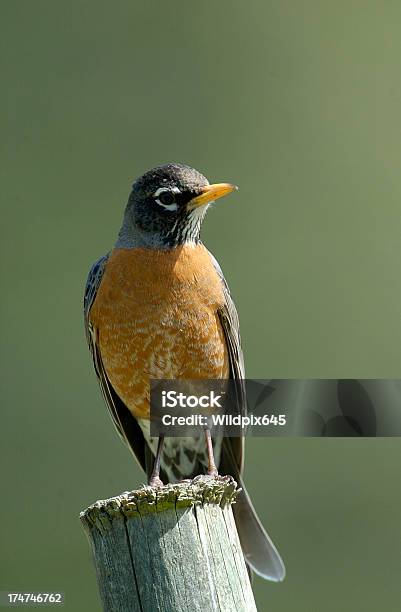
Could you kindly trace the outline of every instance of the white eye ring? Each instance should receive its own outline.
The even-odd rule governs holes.
[[[165,209],[170,211],[174,211],[177,210],[178,206],[176,202],[175,201],[169,204],[166,204],[162,202],[158,198],[161,194],[166,192],[178,194],[181,191],[176,187],[169,188],[161,187],[156,190],[156,191],[153,195],[157,204],[161,206]]]

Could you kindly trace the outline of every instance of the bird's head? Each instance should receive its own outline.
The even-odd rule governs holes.
[[[212,202],[236,189],[234,185],[226,183],[209,184],[208,180],[200,173],[189,166],[178,164],[167,164],[148,171],[134,182],[125,213],[124,220],[117,245],[122,246],[145,246],[157,248],[170,248],[186,243],[199,243],[200,227],[208,207]]]

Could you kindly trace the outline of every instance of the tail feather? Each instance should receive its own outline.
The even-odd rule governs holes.
[[[240,482],[242,488],[233,507],[234,516],[238,531],[242,549],[247,563],[255,573],[265,579],[278,582],[284,580],[286,572],[285,567],[280,555],[272,541],[262,525],[258,517],[247,492],[242,482]]]
[[[233,508],[234,516],[243,553],[248,566],[257,574],[265,579],[277,582],[282,581],[285,577],[286,572],[284,564],[275,546],[261,523],[253,506],[242,479],[241,470],[241,462],[235,458],[239,453],[238,438],[224,438],[220,465],[221,473],[232,475],[242,489],[238,495]],[[243,454],[243,445],[241,449]]]

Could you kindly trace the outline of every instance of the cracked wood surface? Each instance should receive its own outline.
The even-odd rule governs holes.
[[[107,612],[235,612],[254,612],[256,608],[244,559],[240,545],[231,507],[238,492],[236,483],[232,478],[199,476],[193,480],[156,489],[147,486],[94,504],[81,513],[80,517],[91,545],[103,609]]]

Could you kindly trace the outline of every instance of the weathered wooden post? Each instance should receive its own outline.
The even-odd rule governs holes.
[[[213,612],[254,612],[256,607],[231,508],[237,493],[237,485],[230,476],[215,478],[200,476],[191,481],[165,486],[159,489],[147,487],[96,503],[81,513],[80,517],[91,544],[103,608],[107,612]]]

